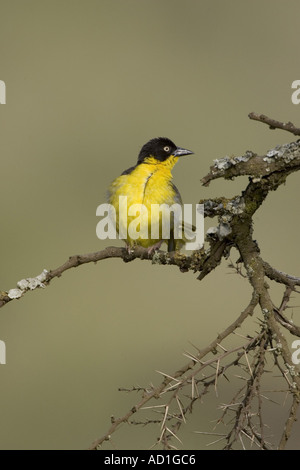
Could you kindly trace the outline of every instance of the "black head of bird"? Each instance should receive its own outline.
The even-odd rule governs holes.
[[[153,157],[157,160],[161,162],[165,161],[171,156],[178,157],[193,154],[193,152],[184,148],[178,147],[169,139],[165,137],[157,137],[159,138],[154,138],[147,142],[142,148],[139,154],[138,159],[138,164],[143,162],[149,158]]]

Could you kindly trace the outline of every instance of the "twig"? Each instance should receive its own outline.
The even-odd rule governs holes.
[[[287,318],[285,316],[283,313],[286,308],[287,308],[290,297],[293,290],[291,287],[287,286],[286,287],[279,309],[274,306],[274,314],[277,321],[288,330],[292,334],[296,336],[300,337],[300,327],[296,325],[291,321]]]
[[[281,129],[290,132],[295,135],[300,135],[300,128],[295,127],[293,123],[289,122],[285,123],[272,119],[263,114],[259,114],[252,112],[247,115],[250,119],[258,121],[266,124],[269,125],[270,129],[274,130],[275,129]]]
[[[265,272],[265,273],[269,279],[273,280],[276,282],[281,283],[293,288],[295,286],[299,286],[300,284],[300,278],[295,276],[293,276],[278,270],[274,268],[268,263],[264,261],[263,260],[263,265]]]
[[[111,258],[119,258],[126,262],[130,262],[136,259],[146,260],[150,260],[153,264],[170,265],[178,266],[183,273],[189,270],[196,271],[200,269],[201,265],[205,258],[207,261],[207,256],[201,256],[201,252],[197,251],[190,256],[187,256],[178,252],[174,252],[170,253],[162,251],[149,254],[147,250],[140,246],[136,246],[133,251],[129,254],[125,248],[111,246],[99,251],[81,255],[73,255],[62,265],[54,269],[49,271],[45,269],[40,275],[34,278],[23,279],[17,283],[17,287],[6,292],[0,292],[0,307],[2,307],[12,300],[20,298],[26,293],[41,287],[46,287],[55,278],[61,277],[63,273],[73,268],[89,263],[96,263],[103,260]]]
[[[285,424],[283,433],[280,441],[278,447],[279,451],[285,449],[287,443],[290,436],[291,436],[292,428],[294,424],[297,419],[297,410],[298,412],[300,402],[299,393],[295,392],[293,395],[293,399],[292,404],[290,410],[289,416]]]

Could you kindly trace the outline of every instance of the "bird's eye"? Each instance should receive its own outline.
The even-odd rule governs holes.
[[[169,146],[165,146],[164,149],[165,152],[169,152],[170,151],[170,147]]]

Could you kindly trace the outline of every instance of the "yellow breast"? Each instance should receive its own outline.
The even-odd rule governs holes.
[[[131,173],[122,175],[113,181],[109,189],[109,203],[115,207],[116,213],[116,224],[118,232],[126,234],[127,243],[131,245],[137,244],[148,247],[159,241],[161,236],[161,225],[162,213],[158,214],[156,222],[159,226],[159,233],[158,238],[151,238],[151,204],[157,204],[159,205],[164,204],[171,205],[178,201],[176,199],[176,193],[171,183],[172,177],[171,170],[179,158],[172,156],[163,162],[159,162],[155,159],[151,157],[144,162],[136,166]],[[140,226],[135,228],[140,231],[140,237],[134,241],[128,232],[130,224],[134,227],[136,221]],[[127,196],[127,213],[120,209],[120,196]],[[145,213],[136,211],[138,207],[133,205],[143,205],[146,209]],[[155,218],[155,214],[153,211],[152,222],[152,226]],[[139,218],[135,217],[139,214]]]

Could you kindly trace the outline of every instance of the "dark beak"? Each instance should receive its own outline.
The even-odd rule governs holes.
[[[181,156],[193,154],[194,152],[191,151],[180,147],[177,147],[177,148],[173,154],[175,156],[179,157]]]

